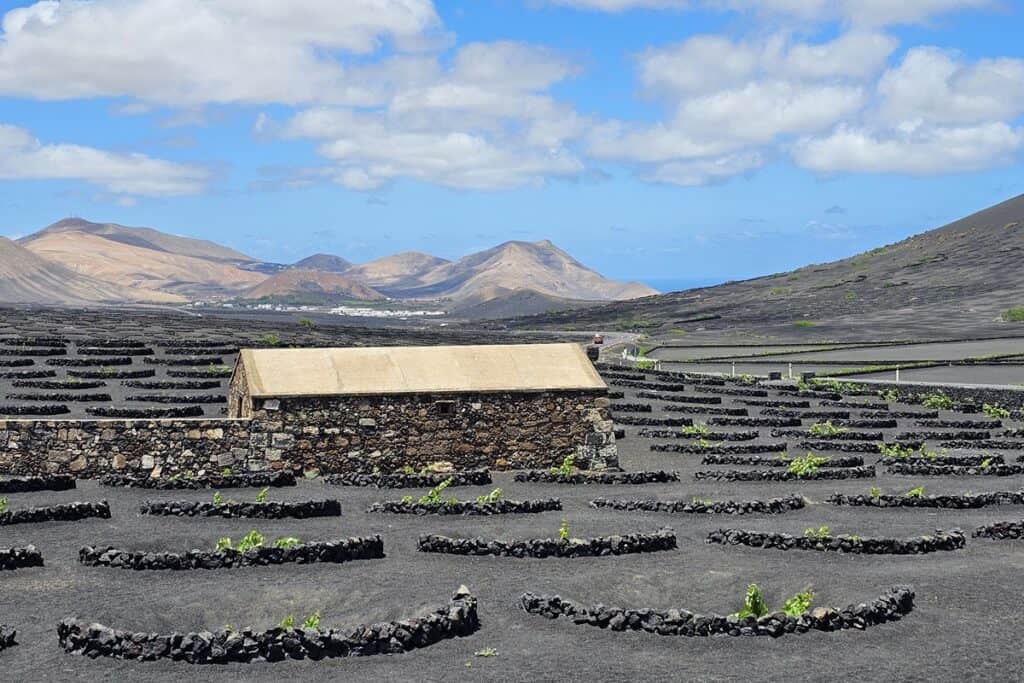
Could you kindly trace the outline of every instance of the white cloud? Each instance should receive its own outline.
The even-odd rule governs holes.
[[[338,60],[338,53],[369,55],[388,42],[407,47],[421,47],[439,25],[431,0],[219,0],[66,0],[41,2],[9,11],[3,18],[0,39],[0,94],[48,99],[119,96],[174,106],[193,106],[211,103],[273,103],[335,102],[359,104],[380,96],[360,66],[348,68]]]
[[[646,165],[641,176],[686,185],[697,184],[702,172],[707,182],[722,181],[729,173],[740,174],[761,166],[765,148],[791,137],[827,131],[838,122],[858,112],[868,100],[865,82],[883,69],[896,41],[883,34],[853,32],[824,43],[802,43],[780,34],[756,41],[734,41],[718,36],[697,36],[679,44],[642,53],[637,59],[640,78],[646,93],[668,105],[670,112],[663,121],[644,125],[611,122],[594,127],[588,137],[589,151],[597,157]]]
[[[645,180],[684,186],[699,186],[727,180],[735,176],[758,169],[766,162],[764,158],[759,152],[746,152],[714,158],[707,158],[690,161],[676,161],[658,165],[642,176]]]
[[[1024,145],[1024,130],[1001,122],[958,127],[920,127],[879,131],[842,126],[827,137],[802,139],[794,148],[794,159],[803,167],[826,174],[843,172],[896,173],[928,175],[975,171],[1009,161]]]
[[[15,180],[40,180],[55,179],[84,181],[119,195],[166,196],[196,193],[202,190],[210,180],[210,173],[205,169],[154,158],[140,154],[120,154],[73,144],[42,144],[25,129],[0,123],[0,179]]]
[[[884,74],[878,86],[878,91],[883,100],[881,112],[885,119],[896,122],[917,120],[936,123],[964,124],[1011,119],[1024,113],[1024,59],[983,59],[968,65],[955,53],[931,47],[918,47],[910,50],[900,65]]]
[[[547,177],[576,176],[586,171],[583,163],[566,144],[583,133],[585,123],[570,106],[559,103],[542,91],[577,72],[576,66],[545,49],[513,42],[467,44],[456,53],[448,70],[439,69],[425,82],[407,83],[385,106],[365,111],[342,107],[319,107],[300,112],[280,128],[282,137],[318,140],[317,152],[334,163],[333,180],[352,189],[374,189],[396,178],[407,177],[461,189],[495,189],[542,183]],[[263,117],[256,123],[262,131],[272,127]]]

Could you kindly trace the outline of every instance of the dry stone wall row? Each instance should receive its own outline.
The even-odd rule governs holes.
[[[140,514],[164,516],[281,519],[289,518],[300,519],[319,517],[341,516],[342,510],[340,502],[332,499],[323,500],[293,501],[285,502],[275,501],[261,502],[233,502],[215,503],[203,501],[145,501],[140,507]]]
[[[220,474],[211,474],[199,477],[175,477],[157,478],[118,474],[105,475],[98,480],[102,486],[138,488],[161,490],[193,490],[214,488],[219,489],[245,488],[284,487],[296,486],[295,476],[290,472],[278,471],[280,472],[267,472],[245,473],[224,475]]]
[[[665,551],[677,548],[676,536],[671,529],[665,528],[650,534],[636,533],[584,539],[532,539],[517,541],[490,540],[482,538],[454,538],[438,535],[424,535],[419,538],[418,549],[422,552],[475,556],[495,556],[521,558],[529,557],[536,558],[567,558],[594,557]]]
[[[75,521],[92,518],[109,519],[111,515],[108,501],[102,501],[97,503],[89,502],[75,502],[43,507],[38,507],[0,512],[0,526],[56,521]]]
[[[16,547],[0,548],[0,570],[11,570],[23,568],[38,567],[44,566],[44,561],[41,553],[34,545],[26,545],[28,546]]]
[[[220,551],[189,550],[183,553],[158,552],[125,550],[112,547],[83,547],[79,552],[79,563],[92,567],[109,567],[136,570],[176,570],[223,569],[247,566],[264,566],[291,563],[306,564],[316,562],[343,563],[356,560],[379,559],[385,557],[382,538],[378,535],[370,537],[355,537],[332,541],[310,542],[288,547],[257,547],[241,552],[231,549]]]
[[[480,503],[473,501],[456,501],[436,503],[424,503],[404,501],[383,501],[370,504],[366,511],[370,513],[385,513],[423,515],[491,516],[502,514],[528,514],[562,510],[561,500],[556,499],[519,501],[515,500],[500,500],[492,502]]]
[[[736,515],[753,514],[778,514],[802,509],[807,505],[804,497],[792,496],[787,498],[777,498],[764,501],[759,500],[747,501],[704,501],[700,500],[682,501],[636,500],[612,500],[601,498],[590,501],[590,506],[596,509],[610,509],[629,512],[635,511],[698,514],[732,514]]]
[[[884,508],[895,507],[943,508],[958,509],[972,509],[996,505],[1024,505],[1024,491],[1008,491],[958,495],[923,495],[919,496],[895,495],[855,495],[833,494],[826,499],[827,503],[835,505],[866,506]]]
[[[773,613],[760,618],[701,614],[679,609],[664,611],[649,609],[627,609],[597,605],[590,606],[555,596],[549,596],[526,593],[521,596],[520,605],[526,612],[552,619],[563,617],[571,619],[576,623],[617,631],[641,631],[669,636],[699,637],[720,635],[737,636],[767,636],[776,637],[793,633],[805,633],[812,630],[829,631],[860,629],[900,619],[912,611],[915,594],[910,587],[895,587],[875,600],[839,609],[820,607],[798,617],[789,616],[782,612]]]
[[[548,470],[532,470],[518,473],[513,477],[516,482],[524,482],[566,484],[637,485],[653,483],[666,483],[680,481],[678,472],[662,471],[595,472],[591,471],[584,471],[569,473],[555,472]]]
[[[406,488],[433,488],[447,481],[448,487],[488,485],[492,483],[490,471],[486,469],[453,472],[395,473],[390,474],[376,473],[342,473],[329,475],[324,478],[325,483],[332,485],[401,489]]]
[[[460,587],[447,605],[437,609],[424,616],[397,621],[337,629],[273,628],[262,632],[250,629],[161,634],[117,630],[98,624],[69,619],[62,621],[57,629],[60,646],[68,654],[131,660],[153,661],[164,658],[194,664],[214,664],[282,661],[286,659],[319,659],[386,654],[397,654],[432,645],[447,639],[468,636],[479,628],[477,601],[465,587]]]
[[[966,539],[963,531],[955,530],[948,532],[937,530],[934,534],[908,539],[882,538],[863,538],[845,535],[809,536],[795,536],[783,533],[752,531],[737,529],[721,529],[707,534],[706,543],[725,545],[741,545],[757,548],[784,550],[803,550],[852,554],[882,554],[909,555],[961,549],[965,547]]]

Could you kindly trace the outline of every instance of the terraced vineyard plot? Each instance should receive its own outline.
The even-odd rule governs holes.
[[[458,487],[457,498],[471,501],[500,487],[509,500],[560,500],[562,510],[476,517],[366,513],[372,503],[407,493],[301,479],[296,486],[271,490],[271,498],[295,502],[336,497],[345,509],[341,517],[271,520],[139,515],[144,500],[210,501],[214,490],[168,492],[105,487],[83,480],[75,490],[4,494],[13,510],[108,498],[112,519],[4,526],[4,547],[34,546],[44,552],[45,564],[5,571],[2,623],[18,629],[18,644],[0,652],[0,664],[10,680],[113,680],[174,681],[211,675],[228,680],[549,680],[556,671],[560,680],[834,680],[857,672],[871,680],[1003,679],[1018,666],[1017,607],[1003,587],[1016,585],[1017,526],[995,527],[998,538],[972,537],[974,529],[1024,519],[1024,474],[996,477],[889,475],[885,465],[873,466],[874,478],[845,480],[751,481],[695,480],[705,454],[652,453],[649,446],[670,441],[640,437],[641,425],[630,425],[620,445],[620,465],[629,472],[662,472],[636,483],[547,483],[493,470],[487,483]],[[69,616],[147,635],[209,631],[226,644],[232,632],[266,633],[291,615],[297,624],[319,611],[321,629],[383,623],[432,614],[462,582],[480,602],[480,629],[399,656],[291,660],[201,668],[164,659],[148,662],[64,653],[57,639],[57,624]],[[77,558],[83,545],[180,553],[191,548],[212,551],[221,537],[237,540],[256,528],[269,539],[291,536],[303,541],[382,536],[385,558],[357,562],[272,565],[207,571],[134,571],[80,565]],[[470,557],[417,551],[419,536],[497,539],[558,538],[564,523],[569,538],[592,539],[673,527],[677,550],[575,558]],[[704,543],[707,535],[727,526],[762,535],[774,532],[907,540],[959,527],[967,538],[955,551],[902,555],[769,550]],[[888,444],[898,432],[924,431],[917,419],[982,420],[986,417],[941,409],[932,417],[903,416],[908,406],[889,404],[896,428],[878,428]],[[679,403],[642,398],[639,388],[624,387],[621,402],[652,405],[651,419],[687,417],[704,424],[709,416],[671,412]],[[729,617],[744,607],[744,594],[751,583],[759,585],[769,615],[765,620]],[[809,587],[813,593],[805,621],[770,616]],[[779,452],[737,456],[754,460],[712,466],[736,471],[787,470],[790,465],[765,467],[762,458],[777,460]],[[711,431],[757,432],[749,441],[722,443],[776,446],[770,427],[725,425]],[[864,499],[922,501],[921,505],[828,504],[833,493]],[[809,407],[795,409],[803,431],[819,420],[804,415],[831,410],[817,397],[800,397]],[[999,454],[1010,464],[1018,453],[969,447],[943,456]],[[747,410],[740,396],[721,394],[720,410]],[[835,459],[861,457],[869,468],[882,454],[817,453]],[[224,490],[223,496],[252,501],[259,488]],[[587,611],[579,621],[556,606],[569,601]],[[141,381],[188,381],[154,365],[158,375]],[[807,453],[786,439],[790,459],[803,459]],[[84,627],[73,621],[62,632],[73,641]],[[953,498],[971,491],[985,504]],[[1010,417],[1002,429],[1023,429],[1024,424]],[[737,504],[762,501],[736,517]],[[108,380],[105,390],[122,391],[121,380]],[[964,646],[964,632],[985,634]],[[148,389],[144,392],[196,393],[192,390]],[[940,452],[939,442],[924,440],[926,450]],[[766,400],[788,400],[772,388]],[[952,502],[946,508],[927,505],[935,499]],[[654,501],[631,506],[613,501]],[[408,489],[418,499],[426,490]]]

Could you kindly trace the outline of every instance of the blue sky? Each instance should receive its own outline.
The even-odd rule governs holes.
[[[550,239],[602,273],[666,286],[744,278],[838,258],[906,237],[1024,192],[1024,3],[994,0],[296,0],[104,0],[27,3],[0,1],[0,235],[21,236],[70,214],[217,240],[269,261],[290,262],[322,250],[359,262],[410,248],[452,258],[511,239]]]

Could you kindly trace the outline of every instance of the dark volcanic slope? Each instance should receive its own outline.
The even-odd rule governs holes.
[[[700,321],[699,326],[714,331],[742,330],[784,336],[853,339],[952,336],[1013,333],[1022,328],[999,320],[1002,310],[1024,304],[1024,269],[1019,268],[1024,248],[1024,194],[940,228],[842,260],[750,280],[603,305],[583,310],[519,318],[514,323],[525,327],[546,326],[628,327],[634,322],[646,323],[655,333],[682,326],[698,317],[716,315],[720,319]],[[797,320],[814,321],[814,327],[794,328]],[[690,322],[688,330],[692,332],[697,323]]]

